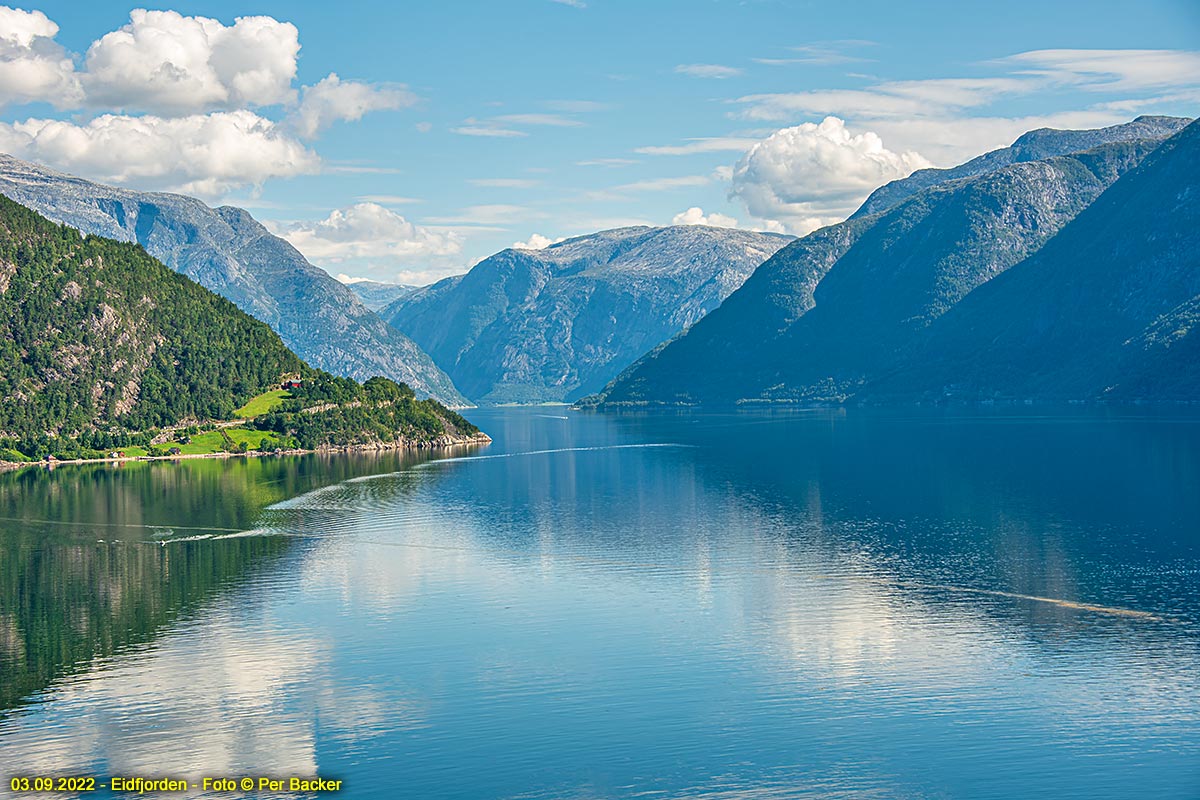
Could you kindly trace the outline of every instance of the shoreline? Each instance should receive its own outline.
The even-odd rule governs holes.
[[[582,398],[569,406],[573,411],[602,413],[611,412],[679,411],[726,412],[750,409],[795,409],[806,410],[829,409],[979,409],[987,408],[1060,409],[1116,409],[1191,408],[1200,406],[1200,399],[1132,400],[1122,401],[1104,400],[1062,400],[1034,398],[1022,399],[981,399],[945,398],[926,400],[912,399],[894,402],[878,401],[847,402],[828,399],[766,399],[746,398],[733,401],[711,402],[672,402],[643,400],[585,403],[588,398]]]
[[[61,465],[112,464],[140,461],[175,461],[196,459],[260,458],[277,456],[363,452],[384,452],[406,450],[431,450],[486,445],[492,442],[492,438],[482,431],[470,436],[444,434],[429,440],[409,440],[401,439],[394,442],[379,442],[337,446],[325,446],[309,449],[299,448],[273,451],[269,452],[250,450],[244,453],[233,453],[225,451],[211,453],[152,456],[130,456],[114,458],[66,459],[41,460],[24,462],[0,461],[0,473],[32,467],[57,467]]]

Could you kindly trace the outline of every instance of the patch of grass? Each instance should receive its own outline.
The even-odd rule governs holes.
[[[219,430],[215,430],[197,434],[191,437],[190,442],[186,444],[165,443],[163,447],[169,448],[173,446],[178,446],[183,454],[193,455],[206,454],[220,452],[226,449],[226,443]]]
[[[269,440],[274,445],[280,445],[281,441],[280,437],[273,432],[267,432],[242,428],[231,428],[225,429],[225,433],[236,443],[246,442],[248,449],[257,450],[261,442],[264,438]]]
[[[287,390],[277,389],[260,394],[253,398],[234,412],[234,417],[241,419],[251,419],[267,413],[279,407],[284,399],[288,399],[292,396]]]
[[[231,450],[230,441],[235,445],[245,442],[248,450],[257,450],[264,437],[274,445],[281,445],[280,437],[276,433],[240,428],[225,428],[227,429],[204,432],[193,436],[188,444],[181,444],[170,442],[160,445],[165,449],[172,447],[179,447],[183,455],[199,455],[223,452]]]

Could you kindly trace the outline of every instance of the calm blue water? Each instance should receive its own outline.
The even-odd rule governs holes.
[[[104,600],[52,619],[36,602],[0,612],[0,650],[34,687],[0,719],[0,764],[6,774],[190,776],[312,775],[341,778],[344,797],[467,798],[689,798],[755,800],[786,798],[1198,798],[1200,790],[1200,417],[1163,415],[818,411],[729,415],[583,415],[551,408],[477,411],[469,416],[496,439],[490,448],[443,460],[405,457],[338,466],[311,458],[277,476],[197,473],[188,465],[154,465],[126,498],[122,475],[83,479],[63,468],[38,480],[48,509],[73,496],[68,517],[39,526],[19,483],[8,517],[25,516],[23,558],[56,558],[48,587],[60,570]],[[112,647],[86,649],[97,619],[112,620]],[[0,557],[16,554],[12,524],[0,527]],[[219,514],[208,509],[235,492],[250,498]],[[55,660],[62,639],[86,651]]]

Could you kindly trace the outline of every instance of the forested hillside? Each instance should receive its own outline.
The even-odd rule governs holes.
[[[0,197],[0,432],[28,453],[38,438],[77,434],[89,428],[113,426],[141,430],[188,418],[226,418],[247,399],[275,383],[283,373],[298,372],[303,364],[268,326],[240,311],[232,304],[151,258],[140,246],[96,237],[85,237],[70,227],[55,224],[7,198]]]
[[[0,460],[17,461],[44,456],[99,457],[112,448],[135,448],[148,453],[152,444],[187,446],[200,428],[212,429],[253,398],[278,389],[281,378],[290,374],[303,382],[268,415],[243,413],[245,429],[213,431],[235,453],[263,443],[270,448],[338,446],[373,443],[429,443],[444,436],[476,436],[477,428],[431,399],[418,401],[411,387],[378,377],[363,384],[310,368],[285,346],[278,335],[231,303],[150,257],[140,245],[80,234],[0,195]],[[183,425],[191,430],[163,440],[159,430]]]
[[[308,261],[287,241],[272,234],[246,210],[230,206],[211,208],[196,198],[176,194],[138,191],[95,183],[0,154],[0,193],[56,221],[66,223],[86,233],[140,244],[158,260],[232,302],[279,333],[285,344],[312,366],[362,381],[379,374],[411,385],[418,392],[452,404],[465,402],[449,380],[420,348],[365,307],[348,288]]]

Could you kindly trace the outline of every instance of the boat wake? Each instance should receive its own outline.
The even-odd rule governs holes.
[[[1162,621],[1162,617],[1146,611],[1116,607],[1020,593],[941,584],[929,584],[905,582],[898,582],[894,585],[902,588],[944,591],[969,594],[984,595],[1037,602],[1075,610],[1158,621]]]

